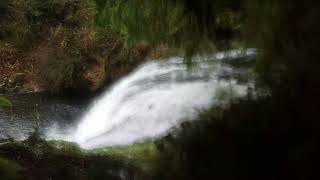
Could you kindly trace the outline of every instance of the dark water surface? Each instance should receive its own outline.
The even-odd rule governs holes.
[[[55,126],[62,130],[66,130],[74,124],[82,113],[88,103],[88,100],[64,98],[53,97],[46,93],[26,93],[24,94],[5,94],[3,95],[12,101],[13,107],[9,109],[0,109],[0,139],[11,137],[18,139],[22,139],[29,135],[37,126],[39,127],[41,132],[45,133],[51,127]]]

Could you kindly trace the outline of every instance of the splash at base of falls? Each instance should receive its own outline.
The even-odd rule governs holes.
[[[247,91],[247,85],[237,83],[236,79],[223,80],[218,77],[222,74],[230,73],[235,71],[230,67],[215,61],[202,61],[193,60],[197,63],[189,71],[181,58],[171,58],[166,60],[161,60],[149,62],[141,66],[136,70],[116,83],[92,104],[79,122],[78,126],[69,135],[62,135],[56,132],[47,133],[49,138],[60,139],[77,142],[83,148],[90,149],[118,145],[126,145],[147,140],[161,137],[167,134],[172,128],[177,126],[184,121],[196,119],[199,109],[207,109],[218,101],[218,94],[223,90],[232,91],[234,96],[244,96]],[[215,54],[214,59],[224,59],[226,54]],[[237,53],[231,52],[229,56],[238,56]],[[247,55],[255,53],[246,51]]]

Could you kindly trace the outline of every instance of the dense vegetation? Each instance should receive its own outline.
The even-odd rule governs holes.
[[[154,172],[155,178],[164,179],[320,179],[315,165],[319,162],[320,143],[319,100],[319,90],[320,77],[318,70],[320,52],[317,47],[319,38],[320,26],[319,2],[308,0],[258,1],[214,0],[153,0],[96,0],[95,2],[76,0],[47,1],[31,0],[23,1],[15,0],[10,2],[4,1],[0,4],[1,13],[0,48],[1,60],[7,61],[27,52],[48,53],[39,71],[42,83],[55,90],[77,86],[83,83],[83,72],[91,60],[98,61],[99,57],[107,57],[106,72],[110,76],[117,76],[118,71],[113,71],[112,67],[121,66],[118,70],[129,69],[137,63],[134,61],[141,58],[131,47],[136,47],[140,53],[144,54],[147,48],[165,44],[171,48],[179,49],[186,60],[198,53],[203,53],[217,49],[226,49],[240,46],[251,46],[259,49],[259,54],[255,66],[255,84],[258,97],[250,96],[233,101],[225,107],[214,106],[209,110],[200,114],[198,121],[183,124],[181,130],[160,140],[155,143],[161,156],[154,159],[156,163]],[[17,165],[0,159],[0,171],[2,163],[19,170]],[[50,74],[63,76],[53,83]],[[269,93],[258,93],[260,89],[265,90]],[[50,73],[48,69],[58,71]]]
[[[198,1],[186,1],[182,0],[174,1],[169,0],[141,1],[113,0],[109,1],[97,0],[98,7],[98,14],[96,20],[96,25],[109,27],[123,34],[126,40],[126,45],[130,47],[138,42],[145,42],[151,45],[164,43],[170,45],[170,47],[178,47],[183,55],[188,59],[194,54],[210,52],[214,49],[227,49],[233,46],[236,46],[237,42],[241,40],[241,32],[243,28],[244,18],[244,13],[241,8],[245,5],[239,1],[230,0],[224,1],[208,1],[204,0]]]
[[[306,179],[319,178],[315,165],[319,158],[319,115],[318,108],[320,103],[317,93],[319,89],[317,85],[320,80],[317,70],[320,55],[317,46],[318,34],[320,27],[316,22],[320,19],[318,12],[319,4],[311,1],[272,1],[261,3],[249,1],[249,13],[246,36],[249,43],[262,50],[256,65],[257,79],[257,88],[262,87],[270,90],[270,96],[244,99],[232,103],[229,108],[225,109],[214,107],[208,112],[200,116],[200,122],[189,125],[181,132],[181,136],[173,139],[169,145],[168,157],[164,164],[164,173],[168,173],[169,179],[242,179]],[[171,164],[172,168],[168,168]]]
[[[123,39],[122,35],[107,28],[100,28],[94,25],[96,10],[95,3],[85,0],[49,0],[45,1],[35,0],[12,0],[1,4],[0,25],[0,68],[1,72],[0,91],[6,92],[15,91],[35,91],[48,90],[54,93],[63,93],[68,91],[85,94],[91,89],[95,90],[103,87],[106,81],[113,81],[122,75],[127,73],[140,63],[147,54],[148,48],[142,44],[131,48],[125,48],[123,44]]]

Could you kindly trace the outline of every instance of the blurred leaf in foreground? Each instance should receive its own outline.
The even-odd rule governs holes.
[[[12,105],[11,101],[6,98],[2,96],[0,96],[0,107],[6,107],[4,108],[12,107]]]

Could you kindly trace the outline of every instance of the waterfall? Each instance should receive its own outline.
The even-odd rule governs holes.
[[[247,85],[242,84],[238,84],[236,80],[231,78],[224,80],[220,78],[221,75],[231,73],[235,71],[234,69],[217,61],[222,59],[238,57],[239,51],[231,51],[228,53],[219,53],[203,61],[203,57],[194,58],[192,68],[188,69],[184,63],[182,58],[178,57],[147,62],[146,64],[142,65],[133,72],[116,83],[93,102],[88,109],[73,132],[65,139],[77,142],[81,147],[89,149],[118,145],[125,145],[161,137],[165,135],[184,121],[194,120],[197,116],[199,110],[208,108],[218,101],[217,94],[223,90],[231,90],[235,96],[242,96],[246,94],[247,89]],[[246,52],[247,55],[253,53],[253,50]]]

